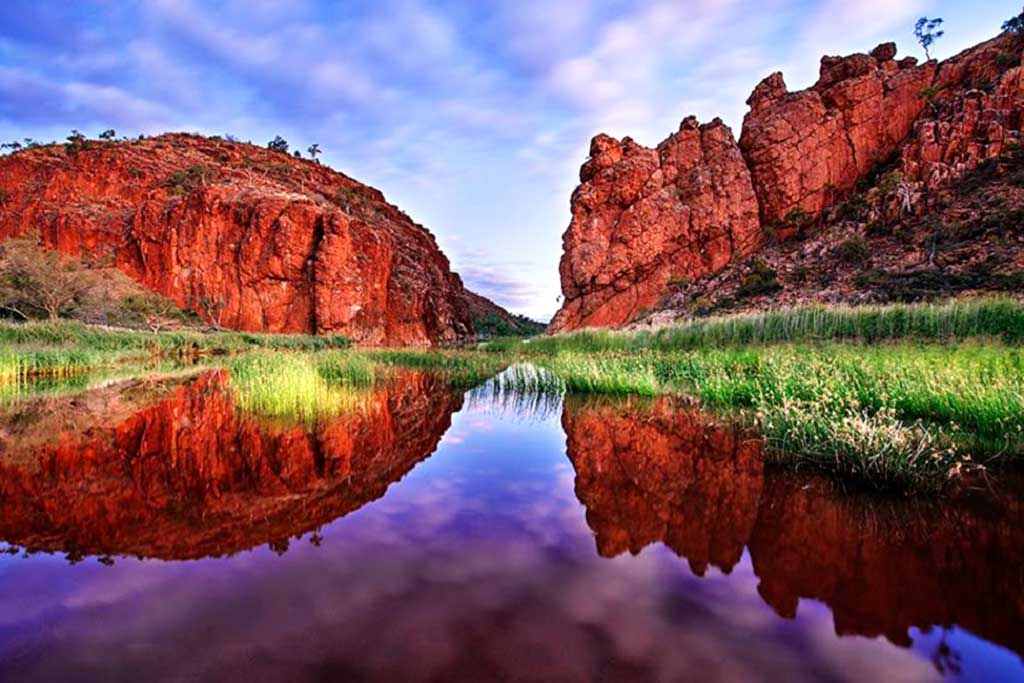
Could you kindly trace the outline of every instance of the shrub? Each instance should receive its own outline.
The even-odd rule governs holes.
[[[68,313],[80,303],[95,285],[95,274],[79,260],[62,256],[54,251],[40,249],[33,241],[21,239],[5,242],[0,257],[0,307],[24,319],[43,316],[53,320]]]
[[[759,260],[754,260],[751,264],[751,272],[745,276],[736,292],[737,298],[745,299],[774,293],[782,289],[778,281],[776,271]]]
[[[287,154],[289,150],[289,145],[285,139],[278,135],[271,141],[267,145],[268,149]]]
[[[172,299],[152,291],[146,291],[134,294],[125,297],[120,304],[120,308],[135,320],[131,321],[142,324],[155,333],[189,320],[189,315],[180,309]]]
[[[996,58],[996,63],[1000,68],[1005,69],[1012,68],[1020,63],[1020,57],[1010,52],[1001,52]]]
[[[893,193],[898,189],[903,178],[902,175],[899,171],[894,170],[885,174],[882,178],[878,186],[880,192],[884,195],[889,195]]]
[[[165,186],[172,195],[182,195],[191,192],[196,186],[205,184],[207,175],[213,170],[201,165],[193,165],[185,169],[180,169],[172,173],[165,182]]]
[[[1021,37],[1024,32],[1024,11],[1022,13],[1010,18],[1002,24],[1002,30],[1005,32],[1009,32]]]
[[[65,151],[69,154],[75,154],[88,148],[89,144],[85,136],[76,129],[72,129],[70,135],[66,137]]]
[[[839,219],[844,220],[858,222],[862,222],[866,220],[870,212],[870,206],[865,197],[861,194],[857,194],[852,196],[840,205],[838,211]]]
[[[841,242],[835,247],[834,252],[837,258],[846,263],[861,263],[869,259],[869,248],[867,243],[861,236],[854,236]]]

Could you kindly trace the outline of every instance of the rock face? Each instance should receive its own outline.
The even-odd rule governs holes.
[[[658,301],[670,280],[691,278],[719,270],[732,259],[748,255],[760,247],[761,237],[755,198],[749,174],[730,130],[719,120],[699,126],[693,117],[684,120],[679,130],[654,149],[642,147],[628,138],[620,142],[603,134],[593,138],[590,158],[581,170],[581,184],[572,195],[572,221],[563,238],[563,254],[560,271],[565,302],[548,329],[559,331],[587,326],[617,326],[629,321]]]
[[[748,162],[765,224],[785,222],[795,209],[816,215],[850,190],[875,167],[895,154],[927,102],[920,94],[933,83],[936,67],[934,61],[918,66],[913,58],[895,62],[896,47],[892,43],[879,46],[870,54],[822,58],[819,80],[811,89],[789,94],[781,73],[775,73],[760,82],[747,102],[751,108],[744,120],[740,146]]]
[[[926,195],[944,187],[973,169],[981,162],[999,157],[1021,140],[1021,129],[1024,122],[1024,71],[1021,67],[1021,44],[1009,36],[1001,36],[944,62],[938,70],[931,100],[914,127],[913,133],[902,150],[900,163],[903,176],[908,180],[918,182]]]
[[[172,134],[139,141],[91,142],[82,148],[53,145],[24,151],[0,159],[0,190],[5,198],[0,211],[0,238],[37,234],[46,246],[110,261],[133,278],[224,327],[257,331],[343,334],[362,344],[431,344],[457,341],[473,334],[461,283],[429,232],[385,200],[382,194],[326,167],[251,145],[190,135]]]
[[[549,329],[555,332],[590,326],[617,326],[635,320],[650,307],[672,307],[671,296],[690,281],[738,267],[765,243],[762,232],[784,237],[810,226],[846,221],[838,207],[856,198],[857,214],[870,209],[860,191],[875,184],[877,202],[918,214],[940,204],[941,193],[985,160],[998,158],[1019,143],[1024,115],[1024,71],[1021,67],[1022,40],[1006,33],[941,63],[918,64],[914,58],[896,59],[896,45],[886,42],[867,54],[822,58],[818,82],[804,91],[789,93],[781,73],[769,75],[753,90],[737,149],[727,129],[719,123],[698,127],[692,118],[655,150],[604,136],[595,137],[572,201],[572,221],[563,238],[564,251],[560,268],[564,303]]]
[[[432,453],[462,404],[462,393],[450,391],[441,379],[419,374],[403,374],[393,383],[374,388],[358,410],[310,426],[263,420],[238,411],[225,371],[210,371],[190,380],[170,385],[106,388],[73,397],[32,401],[17,406],[17,427],[0,438],[0,539],[30,550],[86,555],[126,555],[176,560],[228,555],[263,544],[283,549],[291,538],[312,531],[384,495],[386,489]]]

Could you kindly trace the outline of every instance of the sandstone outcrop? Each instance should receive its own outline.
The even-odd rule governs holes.
[[[251,331],[341,334],[363,344],[431,344],[453,342],[473,335],[462,284],[429,232],[385,200],[381,193],[325,166],[247,144],[183,134],[171,134],[143,140],[44,146],[10,155],[0,160],[0,238],[37,235],[45,246],[111,263],[144,285],[170,297],[218,326]]]
[[[933,61],[919,66],[914,59],[895,61],[895,44],[883,44],[869,54],[822,58],[818,83],[806,90],[789,94],[781,73],[772,74],[758,85],[747,102],[751,109],[745,117],[739,144],[748,163],[764,224],[783,223],[796,210],[816,215],[854,188],[856,183],[898,150],[927,101],[920,93],[931,85],[937,68]]]
[[[912,135],[902,150],[900,164],[903,178],[919,183],[919,191],[927,198],[975,168],[981,162],[998,158],[1020,143],[1024,112],[1024,70],[1021,66],[1022,44],[1012,36],[1001,36],[944,62],[939,68],[934,85],[928,92],[929,104],[916,124]]]
[[[595,137],[572,201],[572,221],[564,236],[560,271],[564,303],[549,329],[556,332],[591,326],[618,326],[640,318],[652,308],[678,310],[680,298],[691,311],[708,310],[709,290],[682,296],[693,283],[750,271],[748,258],[776,239],[851,222],[891,223],[949,205],[947,194],[957,181],[987,160],[1000,160],[1019,147],[1024,116],[1024,70],[1021,66],[1022,40],[1014,34],[1004,34],[940,63],[896,58],[896,45],[886,42],[867,54],[822,58],[818,82],[806,90],[790,93],[780,72],[768,76],[753,90],[736,152],[727,128],[718,124],[699,128],[692,118],[684,121],[681,130],[654,150],[604,136]],[[899,260],[916,264],[915,247],[908,241]],[[797,267],[791,254],[781,260],[806,275],[809,267]],[[988,249],[980,249],[970,263],[982,262]],[[771,290],[791,300],[784,284]],[[711,298],[734,300],[733,293]]]
[[[730,129],[719,120],[700,126],[693,117],[683,120],[679,130],[654,149],[644,147],[627,138],[621,141],[600,134],[591,143],[591,157],[581,169],[581,183],[572,196],[572,221],[563,238],[563,256],[559,266],[565,303],[550,325],[552,332],[587,326],[617,326],[629,321],[658,302],[670,281],[692,278],[720,269],[732,259],[752,254],[762,243],[756,201],[747,169]]]

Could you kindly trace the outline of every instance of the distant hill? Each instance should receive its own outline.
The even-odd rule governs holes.
[[[471,318],[478,337],[527,336],[535,335],[544,331],[545,325],[530,319],[525,316],[513,314],[487,298],[468,290],[464,290],[464,296],[469,309]]]

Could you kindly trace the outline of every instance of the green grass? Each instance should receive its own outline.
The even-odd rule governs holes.
[[[834,340],[870,343],[898,340],[953,341],[979,337],[995,338],[1009,344],[1024,344],[1024,304],[1004,297],[952,301],[939,304],[897,304],[881,306],[806,306],[749,314],[703,318],[653,331],[618,332],[603,330],[590,330],[533,339],[518,343],[502,339],[493,350],[537,354],[547,354],[570,351],[590,353],[645,350],[676,351],[715,347],[761,345],[773,343]]]
[[[54,322],[0,323],[0,347],[52,347],[73,348],[89,351],[155,351],[172,352],[185,348],[238,352],[256,349],[295,350],[310,351],[348,347],[351,341],[341,336],[290,335],[224,331],[205,332],[189,330],[183,331],[154,332],[105,328],[63,320]]]
[[[39,377],[63,378],[84,373],[91,369],[108,366],[120,359],[124,355],[87,350],[55,348],[23,349],[0,348],[0,384]]]
[[[262,416],[294,419],[309,423],[325,418],[361,409],[366,405],[369,394],[364,388],[374,380],[372,371],[361,358],[354,356],[351,363],[336,353],[322,358],[315,354],[282,352],[274,353],[261,352],[239,356],[229,361],[231,384],[239,408],[248,413]]]
[[[361,355],[375,365],[387,368],[398,368],[428,370],[440,373],[453,387],[468,388],[476,386],[490,379],[506,368],[511,362],[510,357],[499,354],[485,354],[461,350],[443,350],[387,349],[360,351]]]
[[[793,466],[809,466],[883,488],[935,491],[967,470],[1024,455],[1024,306],[1008,299],[979,299],[935,305],[848,307],[807,307],[749,315],[704,319],[655,331],[621,332],[591,331],[519,341],[499,340],[468,350],[338,350],[348,342],[340,338],[224,333],[154,334],[104,330],[71,323],[18,325],[0,324],[0,382],[16,383],[37,377],[73,377],[99,367],[138,358],[169,356],[181,348],[235,353],[226,360],[241,408],[255,414],[313,420],[358,408],[367,395],[365,387],[402,368],[438,372],[455,388],[476,388],[509,405],[519,405],[526,394],[550,409],[564,393],[630,395],[684,394],[753,422],[764,436],[770,459]]]
[[[238,332],[216,332],[182,331],[156,333],[95,327],[72,321],[55,322],[0,323],[0,382],[33,377],[64,377],[110,367],[119,364],[165,356],[187,356],[207,354],[236,354],[254,350],[315,351],[348,347],[349,340],[340,336],[285,335]]]
[[[570,392],[649,395],[657,393],[691,394],[707,405],[743,411],[742,415],[753,420],[763,435],[773,460],[798,465],[808,464],[884,488],[937,489],[950,477],[992,458],[1024,457],[1024,349],[989,344],[939,345],[900,344],[873,347],[828,343],[816,345],[784,345],[666,353],[655,351],[598,355],[561,353],[535,360],[555,373]]]

